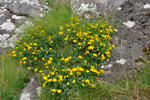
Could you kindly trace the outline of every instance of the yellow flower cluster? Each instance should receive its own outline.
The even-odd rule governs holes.
[[[73,58],[71,56],[66,58],[61,58],[60,61],[64,61],[66,63],[71,59]]]
[[[62,90],[60,89],[51,89],[52,95],[55,95],[56,91],[58,94],[62,92]]]
[[[90,23],[87,25],[83,25],[77,17],[72,17],[71,20],[72,20],[70,24],[66,24],[65,26],[60,26],[58,29],[58,33],[54,33],[54,34],[42,29],[43,26],[38,26],[35,28],[31,30],[31,33],[16,42],[17,46],[16,47],[16,51],[11,51],[12,57],[21,56],[20,65],[26,66],[28,70],[30,70],[34,72],[38,72],[40,73],[42,77],[44,82],[42,84],[43,87],[48,87],[50,90],[51,95],[57,95],[63,92],[65,88],[73,88],[77,85],[80,85],[84,87],[90,86],[91,88],[95,88],[96,76],[99,76],[105,72],[102,70],[98,70],[97,64],[99,64],[103,63],[106,59],[110,57],[110,51],[116,46],[112,45],[111,45],[110,41],[112,33],[116,30],[111,27],[106,20],[106,22],[99,21],[98,23],[94,24]]]

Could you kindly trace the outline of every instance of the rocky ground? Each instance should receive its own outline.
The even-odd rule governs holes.
[[[126,74],[132,74],[134,71],[134,60],[135,60],[140,57],[146,58],[146,54],[142,51],[142,48],[149,45],[150,43],[150,0],[119,0],[119,4],[114,0],[113,1],[109,0],[101,0],[106,2],[101,2],[98,0],[71,0],[71,5],[76,5],[74,9],[78,12],[78,14],[82,15],[86,18],[94,18],[99,16],[102,15],[106,17],[109,13],[113,13],[114,16],[111,17],[111,19],[117,19],[115,27],[117,28],[117,33],[113,36],[112,41],[116,48],[112,51],[112,56],[106,63],[101,65],[100,68],[105,70],[105,74],[102,78],[108,80],[108,82],[112,82],[115,78],[119,77],[123,74],[126,69]],[[1,54],[2,52],[5,48],[11,47],[15,47],[14,42],[18,39],[17,35],[21,32],[26,25],[31,25],[33,24],[29,21],[31,17],[42,17],[44,12],[45,13],[49,10],[50,10],[46,5],[42,5],[38,0],[0,0],[0,50]],[[31,81],[23,91],[22,96],[21,94],[20,100],[36,100],[37,94],[38,96],[37,91],[42,89],[39,86],[39,82],[37,79],[33,78],[32,77]],[[27,23],[25,24],[22,23]]]
[[[112,9],[111,13],[112,12],[113,12],[115,16],[111,19],[118,19],[118,25],[115,26],[118,30],[116,34],[113,36],[112,43],[116,46],[112,53],[112,56],[104,68],[106,76],[104,77],[108,77],[109,82],[110,82],[115,78],[120,76],[124,73],[124,69],[127,74],[132,74],[134,71],[135,65],[134,61],[140,57],[147,58],[146,54],[143,52],[143,48],[146,46],[147,47],[150,43],[150,1],[148,0],[128,0],[119,7],[116,9]],[[121,64],[115,63],[119,61],[118,60],[121,62],[124,62],[124,65],[123,63]],[[108,67],[108,65],[110,66],[111,63],[111,67]],[[138,63],[136,65],[140,64],[142,63]]]

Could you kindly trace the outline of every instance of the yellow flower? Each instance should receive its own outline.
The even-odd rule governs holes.
[[[15,51],[10,52],[13,53],[13,54],[17,52]]]
[[[52,72],[51,71],[51,75],[54,75],[56,73]]]
[[[66,30],[69,32],[72,30],[68,29]]]
[[[73,72],[70,72],[70,75],[73,75]]]
[[[114,29],[114,31],[117,31],[117,29]]]
[[[26,64],[26,61],[23,61],[23,64]]]
[[[50,90],[55,93],[57,90],[55,89]]]
[[[63,28],[64,27],[60,26],[60,30],[63,30]]]
[[[89,46],[88,48],[89,50],[93,50],[95,48],[93,46]]]
[[[45,61],[45,58],[43,56],[42,60]]]
[[[32,52],[32,54],[35,54],[35,52]]]
[[[88,63],[86,62],[88,61],[84,60],[85,63]]]
[[[80,55],[79,54],[78,58],[82,59],[84,58]]]
[[[104,74],[104,70],[100,70],[100,73]]]
[[[92,56],[97,57],[97,54],[95,53],[92,54],[94,55]]]
[[[63,39],[66,41],[69,39],[67,38]]]
[[[26,69],[30,70],[32,68],[29,67]]]
[[[59,34],[62,35],[63,33],[63,31],[60,31]]]
[[[24,48],[24,51],[26,51],[26,48]]]
[[[82,84],[83,87],[86,85]]]
[[[37,43],[32,44],[35,46],[37,46]]]
[[[48,79],[48,82],[52,82],[52,79]]]
[[[96,86],[92,85],[91,84],[91,88],[94,88]]]
[[[57,79],[55,78],[53,78],[53,82],[57,82]]]
[[[38,72],[42,73],[44,71],[41,70]]]
[[[36,60],[37,60],[37,56],[36,58],[33,59]]]
[[[79,45],[81,45],[80,41],[78,44]]]
[[[38,71],[37,67],[34,71],[35,72],[37,72]]]
[[[59,89],[58,91],[57,89],[58,94],[62,92],[63,91]]]
[[[95,67],[93,66],[91,66],[91,69],[95,69]]]
[[[29,45],[27,49],[29,50],[33,47],[30,46]]]
[[[87,51],[86,50],[85,55],[89,54],[89,51]]]
[[[90,82],[88,78],[87,80],[84,81],[89,84],[90,84]]]
[[[73,30],[74,33],[77,31]]]
[[[49,50],[52,50],[52,48],[49,48]]]
[[[102,53],[100,60],[102,60],[106,59],[106,58]]]
[[[75,80],[73,80],[72,83],[75,84]]]
[[[14,54],[13,53],[12,57],[16,57],[18,55]]]
[[[86,69],[86,73],[89,73],[91,71],[87,70]]]
[[[67,85],[69,85],[69,82],[67,82]]]
[[[45,80],[47,80],[47,77],[45,76],[42,78]]]
[[[114,44],[113,46],[112,44],[112,48],[115,48]]]
[[[28,57],[24,57],[23,59],[22,57],[22,60],[26,60],[27,58]]]
[[[76,40],[73,40],[74,43],[76,43]]]

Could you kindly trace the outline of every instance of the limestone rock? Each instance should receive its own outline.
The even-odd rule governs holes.
[[[1,5],[7,9],[12,13],[18,15],[23,15],[27,16],[36,17],[39,15],[40,11],[40,9],[46,10],[50,9],[46,6],[44,6],[40,4],[38,0],[0,0],[0,5]]]
[[[70,3],[70,4],[72,8],[72,10],[76,11],[78,14],[86,18],[91,18],[96,17],[102,14],[107,10],[109,10],[113,8],[118,7],[127,0],[71,0]]]

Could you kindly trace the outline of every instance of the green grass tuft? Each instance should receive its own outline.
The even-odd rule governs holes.
[[[24,87],[26,86],[26,84],[29,80],[28,73],[26,69],[19,65],[18,59],[12,59],[11,57],[7,57],[7,53],[3,52],[1,55],[0,66],[0,100],[17,100],[19,97],[19,95]]]

